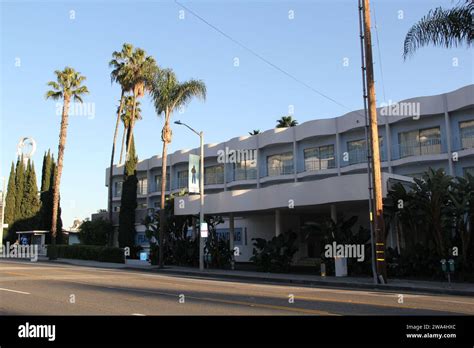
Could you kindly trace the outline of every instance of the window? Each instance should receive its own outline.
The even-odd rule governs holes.
[[[324,146],[305,149],[304,151],[305,171],[310,171],[326,169],[335,168],[334,145],[327,145],[329,146]]]
[[[364,163],[367,162],[367,148],[365,139],[358,139],[360,140],[351,141],[347,142],[347,147],[349,165],[350,164]],[[380,159],[385,162],[385,152],[383,146],[383,137],[379,137],[379,147]]]
[[[291,174],[294,172],[293,165],[293,155],[292,151],[287,153],[280,154],[269,156],[267,158],[267,170],[268,176],[275,176],[280,175]]]
[[[463,168],[463,176],[466,177],[468,173],[473,176],[474,176],[474,167],[467,167]]]
[[[205,175],[204,180],[204,184],[206,185],[219,184],[223,184],[224,182],[224,168],[222,164],[213,166],[205,167],[204,170]]]
[[[461,140],[461,144],[463,149],[474,148],[474,120],[469,120],[471,121],[459,122]]]
[[[435,154],[441,153],[441,135],[439,127],[432,128],[412,131],[399,133],[400,158],[411,156]]]
[[[145,195],[148,193],[147,190],[147,178],[139,178],[138,181],[137,190],[139,195]]]
[[[147,208],[147,204],[145,203],[140,203],[138,204],[137,205],[137,209],[145,209]]]
[[[154,192],[161,192],[161,174],[158,174],[154,176],[155,188]],[[169,191],[170,180],[169,171],[167,171],[166,178],[166,190]]]
[[[116,206],[113,208],[113,212],[119,212],[120,210],[120,206]]]
[[[114,197],[120,197],[122,193],[122,191],[123,181],[118,181],[114,183]]]
[[[218,228],[220,229],[216,229],[216,232],[217,238],[223,240],[228,241],[230,236],[230,229],[226,228]],[[242,245],[242,228],[234,228],[234,245]]]
[[[247,180],[256,179],[256,171],[257,173],[256,164],[257,163],[256,159],[252,159],[254,160],[243,160],[238,162],[234,164],[234,180]]]
[[[188,184],[188,170],[181,170],[183,171],[178,171],[177,176],[178,180],[177,187],[178,189],[187,188]]]

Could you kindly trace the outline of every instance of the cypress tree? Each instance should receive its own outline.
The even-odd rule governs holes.
[[[134,139],[132,138],[129,155],[125,165],[124,174],[124,180],[122,188],[121,204],[119,216],[119,247],[130,247],[134,246],[135,240],[135,211],[137,207],[137,185],[138,181],[136,176],[136,172],[138,160],[135,150]]]
[[[15,213],[16,205],[15,201],[16,199],[15,176],[15,167],[13,161],[11,167],[9,177],[7,191],[4,204],[5,204],[4,218],[4,222],[9,225],[10,229],[15,220]],[[6,234],[3,235],[6,237]]]
[[[50,150],[48,150],[47,154],[46,151],[43,159],[41,188],[41,192],[48,191],[50,186],[51,170],[51,166],[52,160],[50,152]]]
[[[25,168],[24,163],[23,156],[18,158],[16,167],[15,180],[15,217],[14,219],[15,221],[23,219],[22,212],[22,206],[25,187]]]
[[[23,217],[27,219],[35,218],[36,219],[30,221],[31,228],[33,229],[37,228],[36,224],[38,221],[36,218],[40,208],[40,202],[38,197],[38,193],[37,180],[33,162],[28,161],[28,165],[26,173],[25,189],[23,201]]]

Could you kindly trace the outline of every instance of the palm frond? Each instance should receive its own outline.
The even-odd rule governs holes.
[[[438,46],[449,48],[465,44],[469,47],[472,43],[474,38],[474,32],[472,28],[472,16],[474,5],[473,1],[467,1],[466,4],[449,9],[444,9],[440,7],[429,11],[428,14],[410,28],[405,38],[403,56],[406,59],[421,47],[431,44]]]

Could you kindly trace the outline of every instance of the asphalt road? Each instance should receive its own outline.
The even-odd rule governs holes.
[[[146,271],[116,270],[56,264],[19,262],[1,260],[0,265],[0,315],[451,315],[474,314],[474,298],[443,295],[403,294],[389,292],[323,288],[261,283],[250,283],[225,280],[213,280],[173,275],[164,275]]]

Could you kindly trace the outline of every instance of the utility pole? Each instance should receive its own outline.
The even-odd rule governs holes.
[[[364,0],[363,5],[364,33],[365,69],[366,74],[368,109],[369,113],[370,129],[370,142],[372,158],[372,168],[373,190],[374,203],[373,207],[374,213],[373,219],[375,234],[376,270],[380,283],[386,283],[387,279],[385,255],[385,229],[383,215],[382,186],[381,168],[378,130],[376,106],[375,93],[375,88],[372,56],[370,6],[369,0]]]

